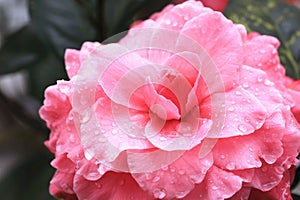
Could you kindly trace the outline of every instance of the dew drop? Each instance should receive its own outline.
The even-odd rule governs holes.
[[[261,76],[257,76],[257,82],[261,83],[263,81],[263,77]]]
[[[85,96],[81,96],[80,98],[80,102],[82,105],[86,105],[88,101],[87,100]]]
[[[166,197],[166,193],[164,189],[156,189],[154,192],[154,197],[160,199],[164,199],[162,198]]]
[[[242,94],[241,91],[236,91],[235,94],[239,96],[240,95]]]
[[[166,165],[167,166],[162,166],[162,168],[160,168],[164,171],[167,171],[168,170],[168,166]]]
[[[155,176],[152,180],[153,183],[155,183],[159,181],[160,179],[160,177],[159,176]]]
[[[241,85],[245,88],[248,88],[249,86],[249,84],[247,83],[243,83],[243,85]]]
[[[253,148],[251,147],[249,147],[249,151],[252,152],[253,152]]]
[[[242,133],[246,133],[247,132],[247,128],[246,125],[242,124],[238,125],[239,132],[240,130]]]
[[[267,79],[264,81],[265,86],[266,85],[267,86],[271,85],[271,81]]]
[[[234,112],[234,107],[232,106],[231,105],[228,109],[228,111],[232,112],[233,110]]]
[[[181,170],[178,171],[179,176],[180,175],[184,175],[185,173],[185,171],[181,169]]]
[[[98,172],[102,175],[104,175],[106,171],[106,167],[105,166],[101,164],[98,169]]]
[[[86,150],[84,153],[85,158],[88,160],[90,160],[94,157],[95,153],[94,151],[90,150]]]
[[[212,190],[218,190],[218,187],[216,186],[212,186]]]
[[[260,169],[264,172],[267,172],[268,170],[268,168],[264,166]]]
[[[227,169],[230,170],[234,170],[235,168],[235,164],[233,162],[229,162],[226,166]]]
[[[146,173],[145,176],[146,180],[150,180],[152,177],[150,174]]]
[[[171,20],[167,20],[164,22],[168,25],[172,24],[171,23]]]
[[[265,49],[261,49],[259,52],[263,54],[267,52],[266,51]]]
[[[162,141],[166,141],[168,139],[165,137],[160,137],[159,139]]]
[[[85,113],[83,117],[82,117],[80,122],[84,124],[85,123],[87,123],[90,119],[90,115],[91,114],[87,113],[86,114]]]
[[[95,182],[96,187],[100,189],[104,186],[100,183],[98,182],[97,182]]]
[[[113,135],[115,135],[119,132],[118,131],[117,129],[113,129],[112,132]]]
[[[284,172],[284,168],[280,166],[276,167],[275,166],[275,171],[279,174],[285,173]]]
[[[175,194],[177,198],[182,198],[186,196],[188,192],[182,191],[180,191]]]
[[[222,154],[220,157],[221,159],[225,159],[225,155]]]
[[[119,184],[121,185],[119,186],[123,186],[125,184],[125,180],[123,179],[122,179]]]

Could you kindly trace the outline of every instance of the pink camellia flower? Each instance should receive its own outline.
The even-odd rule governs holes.
[[[300,127],[291,110],[296,106],[295,96],[287,89],[285,69],[281,66],[277,52],[279,42],[276,38],[255,33],[247,34],[244,26],[232,23],[221,14],[203,6],[200,2],[188,1],[175,6],[169,5],[163,11],[132,27],[126,36],[117,43],[103,45],[99,43],[85,42],[80,50],[66,50],[65,60],[69,81],[59,81],[45,91],[45,101],[39,113],[51,131],[50,139],[45,144],[56,157],[51,164],[56,168],[56,172],[50,184],[50,193],[57,198],[70,199],[141,200],[165,199],[206,200],[229,199],[233,200],[246,199],[282,200],[291,199],[290,186],[300,147]]]
[[[225,9],[229,1],[230,0],[198,0],[201,1],[204,5],[205,6],[212,8],[212,9],[217,11],[224,12]],[[187,0],[175,0],[175,3],[182,3],[186,1]]]

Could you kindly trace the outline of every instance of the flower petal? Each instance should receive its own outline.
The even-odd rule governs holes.
[[[124,173],[108,172],[100,179],[95,181],[90,181],[86,180],[83,176],[79,175],[75,175],[74,182],[74,189],[79,199],[105,199],[114,200],[127,199],[138,200],[142,199],[149,200],[154,200],[148,194],[141,189],[131,176],[130,174]]]

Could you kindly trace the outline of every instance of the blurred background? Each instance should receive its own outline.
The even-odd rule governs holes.
[[[44,146],[44,141],[48,139],[49,131],[38,115],[38,111],[43,101],[43,94],[46,87],[53,84],[62,79],[68,80],[64,67],[64,53],[66,48],[72,48],[79,49],[83,41],[103,41],[108,37],[128,29],[133,22],[147,18],[152,14],[170,3],[184,2],[182,0],[66,0],[0,0],[0,195],[2,200],[42,200],[53,199],[48,192],[49,181],[55,170],[50,166],[50,162],[53,157]],[[204,0],[204,4],[224,13],[228,17],[236,22],[245,24],[249,31],[255,31],[265,34],[273,35],[279,38],[282,44],[279,51],[282,64],[286,67],[288,76],[298,80],[300,76],[300,9],[299,11],[300,1],[296,0]],[[299,199],[300,190],[297,186],[300,176],[297,172],[293,187],[294,199]]]

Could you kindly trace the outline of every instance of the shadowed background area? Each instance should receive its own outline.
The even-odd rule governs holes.
[[[44,141],[48,139],[49,131],[44,123],[38,116],[38,110],[43,101],[43,94],[46,87],[56,83],[56,80],[67,79],[64,67],[64,53],[66,48],[72,48],[79,49],[84,41],[102,41],[111,36],[126,30],[136,21],[148,17],[168,4],[180,1],[161,0],[64,0],[63,5],[61,0],[0,0],[0,195],[2,200],[29,199],[33,200],[48,199],[54,199],[49,194],[48,190],[49,182],[55,170],[49,164],[53,157],[44,146]],[[279,38],[282,44],[279,51],[282,63],[286,67],[288,75],[295,79],[300,77],[299,69],[300,59],[300,11],[297,7],[279,0],[247,0],[243,1],[231,0],[225,9],[225,15],[236,22],[245,24],[249,31],[257,31],[264,34],[274,35]],[[296,178],[293,186],[296,187],[300,177],[299,173],[296,173]],[[294,191],[294,199],[299,199],[296,195],[300,191],[297,187]],[[272,1],[276,6],[271,8],[266,5]],[[293,1],[293,3],[299,4],[299,2]]]

